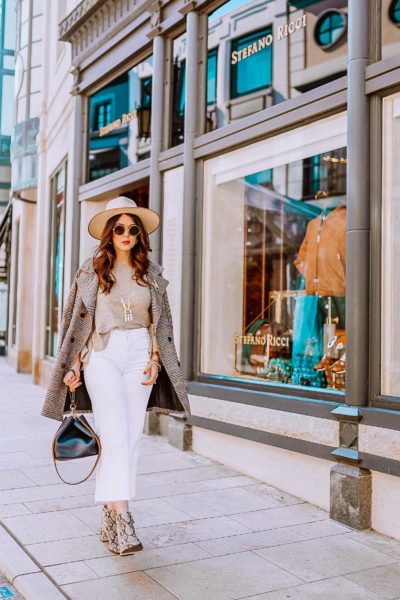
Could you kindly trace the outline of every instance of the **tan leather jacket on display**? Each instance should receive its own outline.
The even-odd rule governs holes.
[[[306,234],[294,263],[299,272],[305,277],[307,295],[317,294],[321,296],[345,296],[346,256],[346,206],[340,205],[330,212],[324,219],[322,214],[310,221],[307,227]]]

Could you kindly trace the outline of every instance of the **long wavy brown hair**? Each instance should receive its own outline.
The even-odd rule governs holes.
[[[109,294],[116,281],[112,271],[115,262],[116,254],[113,242],[113,228],[123,213],[110,218],[105,225],[100,243],[95,252],[93,261],[94,269],[98,276],[99,280],[99,285],[104,294]],[[136,244],[130,251],[130,262],[135,271],[134,277],[138,284],[146,287],[149,285],[144,278],[148,270],[150,263],[148,254],[151,250],[149,237],[143,226],[141,221],[136,215],[128,214],[132,219],[133,223],[139,226],[139,232]]]

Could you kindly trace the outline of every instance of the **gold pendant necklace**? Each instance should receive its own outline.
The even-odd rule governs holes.
[[[131,278],[130,287],[130,291],[128,303],[126,304],[122,296],[121,298],[121,302],[123,306],[124,312],[124,319],[126,323],[128,322],[132,322],[133,320],[133,313],[131,308],[132,284],[132,276]]]

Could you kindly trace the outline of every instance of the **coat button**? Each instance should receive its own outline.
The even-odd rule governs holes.
[[[172,342],[172,337],[171,336],[167,336],[169,337],[167,338],[169,342]]]
[[[177,363],[179,367],[180,365],[180,361],[178,359]]]
[[[76,338],[72,337],[70,339],[70,343],[74,343],[75,339]]]
[[[87,315],[86,314],[85,312],[81,312],[80,315],[81,318],[83,318]]]
[[[66,367],[66,363],[62,363],[61,365],[61,369],[62,367],[63,369]]]

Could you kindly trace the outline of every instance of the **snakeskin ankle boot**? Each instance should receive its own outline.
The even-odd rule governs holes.
[[[103,505],[100,538],[102,542],[108,542],[108,547],[110,551],[114,553],[119,554],[118,536],[116,524],[116,511],[108,509],[107,505]]]
[[[130,512],[126,511],[121,513],[116,513],[116,525],[118,537],[119,552],[121,556],[132,554],[143,549],[142,544],[138,538],[135,530],[134,521]]]

